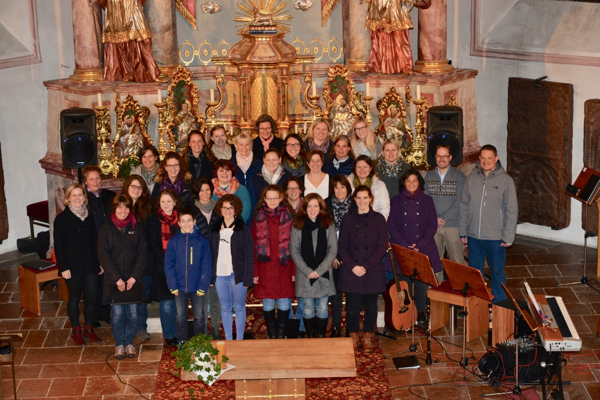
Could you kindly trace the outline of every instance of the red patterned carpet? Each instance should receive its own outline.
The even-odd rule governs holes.
[[[376,350],[371,354],[365,354],[361,352],[356,353],[357,377],[353,378],[306,379],[306,399],[310,400],[333,399],[345,400],[349,399],[358,400],[364,399],[375,400],[392,400],[390,384],[382,356],[382,351],[378,338],[375,338]],[[194,399],[235,399],[235,388],[234,381],[228,380],[218,380],[210,388],[201,382],[181,381],[178,376],[174,376],[175,370],[175,359],[170,353],[175,349],[164,346],[158,372],[155,398],[159,400],[178,399],[191,399],[193,394]],[[252,332],[256,338],[266,338],[266,329],[260,308],[248,308],[246,330]]]

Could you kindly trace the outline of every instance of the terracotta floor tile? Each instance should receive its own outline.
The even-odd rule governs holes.
[[[18,281],[18,269],[14,268],[7,268],[5,269],[1,269],[0,272],[0,282],[13,282],[13,283]]]
[[[124,394],[125,392],[126,385],[120,383],[116,376],[109,376],[105,377],[89,377],[85,390],[84,395],[117,395]]]
[[[157,377],[156,372],[151,375],[136,375],[128,377],[127,383],[134,386],[142,393],[154,393],[156,386],[156,379]],[[134,388],[127,386],[125,393],[128,394],[134,394],[138,392]]]
[[[51,302],[41,302],[41,315],[39,316],[27,310],[23,310],[22,318],[28,318],[51,317],[56,317],[59,309],[62,303],[62,302],[53,301]]]
[[[591,383],[583,383],[583,385],[588,395],[592,399],[597,400],[595,399],[600,399],[600,382],[593,382]]]
[[[394,399],[409,400],[423,399],[425,395],[422,387],[418,386],[417,387],[407,388],[400,388],[392,390],[392,396]]]
[[[41,302],[53,301],[55,301],[53,302],[60,301],[57,290],[44,290],[40,292],[41,296],[40,295]]]
[[[10,302],[10,300],[13,294],[12,292],[0,292],[0,303],[6,303]]]
[[[58,378],[53,380],[49,391],[48,396],[82,396],[84,393],[88,379],[87,377],[82,377],[78,378],[72,377],[67,378]]]
[[[567,276],[580,278],[583,274],[583,269],[582,264],[578,263],[574,264],[568,264],[558,265],[556,266],[562,276]],[[588,270],[587,273],[589,274],[592,270]],[[573,280],[577,280],[579,279],[575,279]]]
[[[525,279],[528,283],[530,287],[534,288],[539,288],[554,287],[558,282],[555,276],[546,276],[544,277],[539,277],[527,278]],[[523,284],[520,286],[523,287]]]
[[[506,249],[507,255],[522,254],[531,254],[544,253],[548,253],[546,247],[534,246],[515,242],[512,246]]]
[[[5,284],[3,290],[2,288],[2,292],[18,292],[18,282],[13,282],[15,283],[7,283]]]
[[[137,375],[156,374],[158,370],[159,361],[152,362],[139,362],[135,363],[127,362],[119,362],[118,365],[117,372],[121,375]]]
[[[41,329],[60,329],[64,328],[67,321],[67,318],[63,317],[46,317],[48,318],[43,318],[43,319],[40,326]]]
[[[23,320],[19,319],[0,319],[0,331],[12,331],[19,330],[23,322]],[[3,303],[0,307],[5,307]]]
[[[572,289],[577,297],[581,302],[598,302],[600,299],[600,293],[592,288],[584,286],[580,286]]]
[[[40,373],[40,376],[46,378],[75,377],[107,376],[115,374],[105,362],[97,362],[99,363],[61,364],[48,364],[44,365]],[[117,368],[116,361],[112,360],[111,363],[115,369]]]
[[[13,383],[12,379],[2,379],[2,392],[1,394],[3,399],[13,399],[14,397],[14,392]],[[17,388],[20,382],[18,379],[15,384],[16,384]],[[19,393],[17,393],[17,398],[19,395]]]
[[[572,253],[556,253],[554,254],[529,254],[526,256],[529,261],[530,265],[537,265],[544,264],[542,265],[557,264],[572,264],[578,262],[577,256]]]
[[[558,269],[555,265],[531,265],[527,267],[531,274],[533,278],[542,277],[557,276],[561,275]]]
[[[30,330],[25,341],[22,346],[23,348],[42,347],[48,333],[48,330]]]
[[[505,273],[508,278],[528,278],[532,277],[532,275],[529,271],[528,267],[524,266],[516,266],[508,267],[508,265],[505,269]]]
[[[110,346],[101,346],[96,345],[92,346],[86,346],[83,350],[83,352],[80,363],[101,362],[105,362],[107,355],[115,353],[114,347]],[[115,361],[114,357],[110,357],[109,360],[111,362]]]
[[[70,348],[32,348],[27,350],[27,353],[23,362],[25,365],[32,364],[50,364],[73,363],[79,363],[83,349],[81,348]]]
[[[39,379],[25,379],[21,380],[17,389],[17,393],[19,398],[33,397],[46,397],[52,381],[51,379],[37,378]]]
[[[514,266],[518,266],[516,265],[523,266],[530,265],[531,263],[528,258],[524,255],[511,254],[507,254],[506,257],[506,265],[509,266],[513,265]]]
[[[136,349],[138,353],[138,361],[143,362],[160,361],[161,356],[162,352],[162,345],[142,345],[140,350]]]
[[[570,315],[588,315],[593,314],[593,308],[588,304],[590,303],[565,303],[565,305]]]
[[[555,288],[545,288],[545,294],[552,296],[560,296],[565,303],[578,303],[581,301],[575,293],[576,289],[573,289],[569,287],[557,287],[559,288],[553,287]]]
[[[28,319],[24,319],[22,325],[20,329],[23,330],[35,330],[40,329],[41,324],[42,322],[42,318],[32,318]]]
[[[14,303],[4,303],[0,308],[0,319],[20,318],[21,314],[21,311],[20,304]]]
[[[428,386],[424,387],[425,396],[430,399],[459,400],[463,400],[469,396],[468,391],[466,386],[462,385],[450,385],[446,384],[444,385],[440,385]]]
[[[29,379],[38,378],[42,369],[42,365],[26,365],[24,366],[20,365],[15,366],[16,379]],[[12,370],[10,364],[2,364],[2,379],[12,379]]]
[[[418,368],[420,369],[398,370],[394,370],[388,371],[388,376],[390,383],[390,387],[394,387],[410,385],[419,385],[426,384],[430,383],[430,377],[428,372],[426,368]]]
[[[573,315],[573,316],[570,315],[572,321],[578,333],[589,333],[593,331],[590,329],[583,316],[577,316]],[[596,314],[593,316],[597,318]]]
[[[49,331],[48,335],[42,347],[65,347],[68,340],[71,334],[71,330],[65,329],[55,329]]]

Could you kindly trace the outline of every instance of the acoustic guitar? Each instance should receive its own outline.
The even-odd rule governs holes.
[[[385,305],[385,324],[388,329],[393,329],[398,331],[410,329],[414,324],[413,313],[412,308],[415,306],[409,293],[408,283],[399,279],[394,260],[393,250],[388,242],[388,254],[390,258],[394,279],[388,282],[386,291],[383,294]]]

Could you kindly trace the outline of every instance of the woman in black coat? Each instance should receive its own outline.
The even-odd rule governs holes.
[[[250,228],[244,224],[241,214],[243,207],[241,200],[237,196],[230,194],[226,194],[217,202],[214,212],[218,214],[219,218],[211,227],[210,243],[213,265],[213,270],[211,287],[215,286],[221,305],[221,314],[226,340],[232,340],[232,307],[235,308],[236,324],[236,340],[243,340],[246,320],[246,313],[245,304],[247,289],[253,284],[254,264],[254,247]]]
[[[152,194],[152,198],[156,201],[164,190],[169,189],[173,190],[180,198],[181,203],[184,208],[191,208],[193,203],[192,192],[192,182],[193,176],[189,173],[187,165],[184,158],[177,153],[171,151],[166,154],[159,167],[155,179],[155,185]]]
[[[97,233],[93,218],[86,207],[87,201],[86,191],[81,184],[75,183],[67,188],[65,196],[65,209],[55,217],[53,229],[55,253],[60,273],[67,285],[69,294],[67,305],[67,310],[72,329],[73,339],[77,345],[86,345],[85,336],[92,342],[98,343],[102,341],[95,334],[93,329],[98,293],[98,278],[103,272],[98,262],[97,251]],[[83,334],[79,322],[80,310],[79,303],[83,291],[84,297],[84,329]]]
[[[343,245],[339,245],[339,257],[341,264],[338,289],[346,293],[347,326],[355,349],[359,348],[359,337],[360,315],[364,302],[364,335],[363,350],[366,354],[373,352],[374,348],[372,341],[374,334],[377,316],[377,296],[384,291],[386,287],[383,259],[386,253],[388,242],[388,236],[386,222],[384,216],[372,210],[373,194],[367,186],[361,185],[356,188],[353,197],[357,205],[357,211],[349,213],[344,217],[340,229],[339,242]]]
[[[105,270],[104,277],[104,304],[111,304],[112,319],[111,324],[115,345],[115,358],[120,359],[126,356],[132,358],[136,356],[136,352],[133,346],[133,341],[136,334],[137,320],[137,304],[145,300],[146,295],[141,284],[142,275],[146,264],[147,250],[147,244],[144,232],[137,226],[135,217],[131,211],[134,204],[128,195],[121,194],[113,199],[112,206],[112,213],[100,230],[98,242],[98,259]],[[119,293],[132,290],[122,301],[117,300]]]

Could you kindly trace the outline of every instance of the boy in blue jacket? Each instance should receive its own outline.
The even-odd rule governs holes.
[[[172,237],[168,242],[165,255],[165,273],[169,290],[174,294],[177,312],[177,337],[181,344],[188,340],[187,327],[188,304],[191,299],[194,322],[194,335],[207,332],[204,320],[204,296],[210,286],[212,271],[212,260],[208,240],[201,235],[196,225],[192,210],[186,209],[180,211],[178,215],[178,221],[181,231]]]

